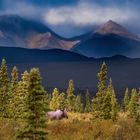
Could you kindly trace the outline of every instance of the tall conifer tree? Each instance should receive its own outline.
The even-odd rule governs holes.
[[[50,103],[50,109],[53,110],[57,110],[58,108],[58,102],[59,94],[59,90],[56,88],[54,88],[52,95],[52,97]]]
[[[114,89],[112,84],[112,80],[110,77],[108,88],[107,86],[107,91],[104,99],[103,108],[103,118],[106,119],[110,119],[111,117],[111,106],[112,106],[111,102],[111,98],[114,93]]]
[[[9,92],[9,81],[7,69],[6,60],[4,59],[3,58],[0,70],[0,117],[6,117],[6,119],[9,115],[8,109],[9,107],[9,97],[10,99]]]
[[[87,89],[86,95],[86,99],[85,112],[87,113],[91,112],[91,107],[90,98],[89,91]]]
[[[18,82],[18,86],[16,91],[13,95],[13,97],[11,101],[11,106],[13,111],[13,115],[12,115],[14,120],[16,121],[17,119],[21,119],[25,117],[26,115],[27,109],[27,105],[25,104],[27,104],[26,100],[29,92],[29,82],[30,76],[28,72],[26,70],[22,75],[21,81]]]
[[[97,85],[98,89],[98,90],[96,94],[96,112],[99,117],[102,117],[104,112],[103,113],[104,109],[104,104],[107,91],[107,87],[106,83],[107,77],[107,67],[105,63],[106,62],[104,62],[101,67],[101,69],[99,73],[98,74],[98,87]]]
[[[11,75],[10,90],[9,92],[10,96],[10,106],[9,107],[10,117],[13,117],[15,115],[14,108],[18,107],[16,106],[12,106],[15,104],[14,97],[16,95],[18,86],[18,71],[16,67],[13,67],[13,69]]]
[[[117,120],[118,112],[118,103],[116,97],[114,89],[111,96],[111,118],[113,121]]]
[[[96,110],[96,99],[93,95],[91,102],[91,109],[93,114],[95,114]]]
[[[67,103],[68,107],[67,107],[69,111],[74,111],[74,108],[76,96],[74,94],[74,85],[73,80],[70,80],[69,83],[67,91]]]
[[[24,124],[23,129],[20,129],[18,137],[20,139],[38,140],[46,140],[46,123],[45,108],[44,99],[46,95],[46,93],[41,83],[41,78],[39,70],[40,69],[34,68],[30,70],[29,88],[28,94],[26,97],[26,106],[27,110],[26,115],[27,116],[23,117]]]
[[[77,112],[82,113],[83,111],[83,105],[81,97],[81,95],[77,95],[75,102],[75,107],[74,111]]]
[[[125,112],[128,111],[129,100],[130,100],[129,94],[129,90],[130,89],[126,88],[125,95],[123,100],[124,110]]]
[[[106,96],[105,94],[104,100],[102,104],[102,113],[100,117],[104,119],[110,119],[111,117],[111,95],[110,91],[107,91]]]
[[[130,102],[129,103],[129,107],[128,108],[129,112],[129,116],[132,118],[136,118],[137,115],[138,117],[138,110],[139,106],[138,101],[138,97],[136,89],[132,89]]]
[[[58,109],[63,110],[66,108],[66,102],[65,93],[63,92],[59,95],[58,100]]]

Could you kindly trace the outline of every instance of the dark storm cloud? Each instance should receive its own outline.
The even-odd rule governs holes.
[[[105,22],[111,19],[130,28],[133,32],[138,32],[136,33],[140,34],[139,24],[140,20],[139,13],[140,1],[138,0],[0,0],[0,14],[16,14],[43,21],[44,23],[48,25],[58,33],[65,36],[65,35],[70,36],[77,35],[85,32],[88,31],[96,26]]]

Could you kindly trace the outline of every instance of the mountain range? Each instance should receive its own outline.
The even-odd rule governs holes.
[[[64,50],[58,49],[41,50],[39,49],[29,49],[14,47],[6,47],[0,46],[0,61],[2,58],[6,58],[7,62],[10,63],[15,63],[13,64],[20,63],[35,63],[40,62],[38,63],[49,62],[72,62],[76,61],[80,62],[81,61],[85,61],[90,60],[90,59],[82,55],[72,52]]]
[[[105,57],[110,57],[114,55],[123,55],[132,58],[140,57],[140,39],[138,36],[134,35],[125,29],[125,28],[118,24],[113,21],[110,20],[95,31],[89,34],[88,38],[87,38],[74,46],[72,49],[72,51],[82,54],[88,57],[94,57],[98,58]]]
[[[50,29],[42,23],[37,21],[31,20],[15,15],[1,15],[0,18],[0,46],[6,46],[10,47],[12,46],[28,48],[46,49],[50,49],[55,48],[67,50],[71,48],[72,46],[76,44],[77,41],[65,39],[61,37],[55,33]]]
[[[7,62],[8,66],[8,73],[10,74],[13,67],[16,66],[19,70],[20,74],[24,72],[26,70],[30,71],[29,70],[34,67],[38,67],[40,69],[41,75],[43,78],[43,84],[46,88],[48,90],[52,90],[52,88],[56,87],[63,90],[66,88],[69,80],[72,79],[74,80],[75,89],[78,90],[84,90],[88,89],[93,92],[90,93],[93,94],[97,93],[96,92],[97,78],[97,73],[98,73],[103,62],[104,61],[106,62],[108,69],[108,78],[112,77],[113,81],[113,84],[117,93],[117,97],[121,98],[126,87],[131,88],[135,87],[137,89],[140,85],[140,77],[139,73],[140,69],[140,58],[136,59],[132,59],[119,55],[118,55],[111,57],[99,58],[101,59],[90,58],[71,52],[64,50],[55,49],[51,50],[28,49],[23,48],[11,47],[0,47],[0,59],[5,58]],[[83,93],[83,91],[80,92]]]
[[[97,29],[88,33],[86,33],[77,37],[74,37],[69,39],[62,37],[58,35],[48,27],[42,23],[34,20],[23,18],[19,16],[15,15],[1,15],[0,18],[0,46],[10,47],[14,46],[15,47],[27,48],[32,49],[44,49],[42,50],[51,49],[59,49],[72,51],[78,53],[87,57],[99,58],[104,57],[110,57],[114,55],[123,55],[132,58],[140,57],[140,38],[136,35],[130,32],[124,27],[115,22],[110,20],[106,23],[101,26]]]
[[[104,24],[96,30],[87,33],[79,36],[68,39],[58,35],[48,27],[42,23],[37,21],[31,20],[14,15],[4,15],[0,17],[0,59],[6,58],[8,65],[10,74],[12,67],[16,65],[19,69],[21,74],[24,70],[28,70],[33,67],[39,67],[43,78],[43,83],[46,88],[50,87],[66,88],[68,80],[73,79],[75,82],[75,87],[79,89],[84,89],[88,88],[94,90],[94,94],[95,93],[97,82],[97,74],[104,60],[107,64],[108,68],[108,76],[113,78],[113,83],[118,93],[122,93],[126,87],[139,87],[140,83],[139,81],[140,77],[139,73],[140,69],[140,38],[127,30],[127,29],[115,22],[111,20]]]

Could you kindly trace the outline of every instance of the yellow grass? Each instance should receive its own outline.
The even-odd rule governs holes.
[[[135,123],[135,121],[127,118],[126,114],[120,113],[119,116],[120,116],[117,122],[114,122],[110,120],[102,120],[96,119],[91,115],[93,114],[83,113],[84,114],[76,113],[69,113],[69,117],[70,118],[57,121],[49,121],[47,126],[48,138],[50,140],[140,140],[140,125]],[[14,131],[13,127],[12,122],[5,120],[0,120],[0,140],[15,140],[14,137]]]

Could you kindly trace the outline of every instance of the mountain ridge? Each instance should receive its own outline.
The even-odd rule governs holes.
[[[97,30],[89,32],[85,34],[69,39],[64,38],[58,35],[53,31],[45,25],[43,23],[23,18],[17,15],[1,15],[0,18],[0,46],[11,47],[13,46],[18,47],[25,48],[40,49],[44,50],[49,49],[59,49],[71,51],[75,52],[88,57],[98,58],[105,57],[110,57],[114,55],[121,55],[126,56],[131,58],[140,57],[140,38],[127,30],[126,28],[111,20],[110,20],[98,28]]]
[[[21,17],[17,15],[1,15],[0,18],[0,45],[3,46],[18,46],[26,48],[38,48],[47,49],[56,48],[68,50],[69,49],[74,45],[78,42],[76,41],[72,41],[68,39],[66,39],[58,35],[53,31],[45,25],[43,23],[33,20]]]
[[[126,28],[115,22],[111,20],[110,20],[104,24],[95,31],[95,33],[100,34],[104,34],[102,35],[109,34],[117,34],[118,35],[127,37],[133,39],[140,41],[140,38],[137,36],[129,32]]]
[[[94,94],[95,93],[97,82],[97,74],[104,60],[108,67],[108,76],[113,78],[113,84],[116,89],[117,86],[117,95],[121,96],[120,91],[124,91],[126,87],[138,87],[139,83],[140,75],[138,74],[140,70],[140,58],[134,59],[129,58],[119,55],[113,56],[109,58],[99,58],[101,59],[89,58],[85,57],[72,52],[67,51],[58,49],[46,50],[33,49],[29,49],[13,47],[0,47],[0,59],[5,58],[7,62],[8,69],[10,74],[13,67],[13,66],[17,66],[17,67],[20,71],[22,74],[25,70],[29,70],[34,67],[38,67],[40,70],[41,74],[43,78],[43,84],[48,90],[48,87],[57,87],[63,89],[67,87],[66,83],[71,79],[73,79],[75,83],[75,88],[83,89],[87,89],[88,88],[94,90]]]
[[[140,57],[140,41],[139,37],[134,35],[128,31],[127,30],[127,29],[120,25],[112,21],[108,21],[108,22],[104,24],[100,27],[94,32],[90,33],[88,37],[84,40],[74,46],[71,50],[80,54],[84,55],[88,57],[96,57],[94,58],[109,57],[115,55],[123,55],[131,58]]]
[[[9,63],[16,63],[35,62],[33,63],[38,62],[57,62],[62,61],[66,62],[73,61],[83,61],[88,60],[88,58],[82,55],[72,52],[66,50],[54,49],[43,50],[37,49],[22,48],[18,47],[4,47],[0,46],[0,59],[5,58],[6,58]],[[13,52],[15,53],[12,53]]]

